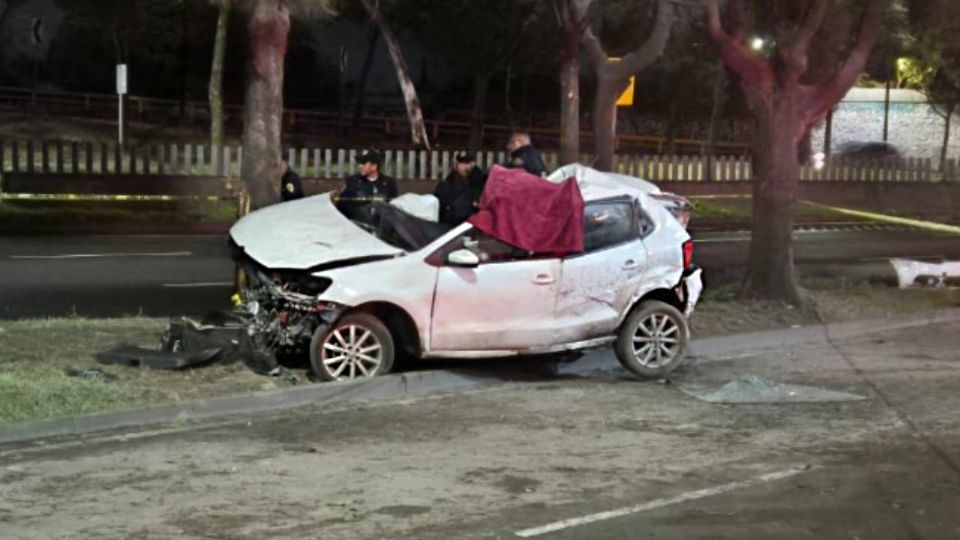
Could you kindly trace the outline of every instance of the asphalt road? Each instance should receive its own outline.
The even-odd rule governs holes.
[[[228,306],[234,272],[224,236],[78,236],[74,237],[0,237],[0,319],[77,315],[99,317],[131,315],[166,316],[203,313]],[[797,233],[796,259],[800,265],[856,264],[859,272],[890,273],[886,260],[891,257],[935,259],[960,259],[960,240],[957,236],[923,231],[872,229],[859,231],[802,231]],[[736,273],[746,262],[749,246],[749,233],[705,233],[697,235],[695,259],[709,274]]]

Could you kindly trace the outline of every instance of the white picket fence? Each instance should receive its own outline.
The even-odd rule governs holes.
[[[881,160],[835,158],[825,160],[821,167],[807,166],[800,168],[800,181],[836,181],[855,182],[862,181],[885,182],[924,182],[957,180],[957,160],[949,159],[943,171],[935,171],[932,160],[924,158],[885,159]],[[711,164],[707,158],[698,156],[655,156],[621,156],[617,161],[616,170],[624,174],[644,178],[654,182],[675,181],[749,181],[753,178],[751,158],[733,157],[719,157],[713,160],[713,173],[711,178],[707,173]]]
[[[211,147],[207,145],[171,144],[119,148],[114,144],[19,141],[0,141],[0,173],[223,176],[240,176],[243,149],[239,146]],[[706,174],[711,163],[705,156],[618,155],[615,171],[655,182],[673,181],[696,182],[709,180],[721,182],[752,180],[751,159],[742,157],[719,157],[712,161],[713,175]],[[852,160],[830,159],[821,168],[803,167],[800,180],[811,181],[935,182],[959,180],[957,160],[949,160],[943,171],[935,171],[931,159],[908,158],[892,160]],[[452,168],[456,150],[407,150],[389,149],[383,151],[382,171],[399,179],[442,179]],[[285,153],[292,168],[305,178],[342,178],[357,171],[357,157],[363,149],[349,148],[288,148]],[[504,151],[482,151],[474,155],[482,168],[508,161]],[[543,157],[549,170],[560,166],[556,152],[544,152]],[[587,165],[592,164],[593,157],[585,153],[579,161]]]

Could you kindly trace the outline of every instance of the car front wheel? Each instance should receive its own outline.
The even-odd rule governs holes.
[[[395,353],[393,340],[389,330],[377,317],[367,313],[356,313],[346,315],[332,325],[323,325],[317,328],[311,340],[310,357],[313,370],[322,380],[345,380],[365,378],[383,374],[390,372],[393,366]]]
[[[647,378],[664,376],[678,366],[683,360],[689,339],[689,327],[686,319],[681,312],[674,307],[663,302],[650,300],[642,302],[631,313],[622,326],[618,335],[615,348],[618,359],[624,367],[638,376]]]

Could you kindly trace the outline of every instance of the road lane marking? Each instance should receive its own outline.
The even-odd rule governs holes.
[[[9,258],[19,260],[49,260],[72,259],[107,258],[132,257],[183,257],[192,256],[194,252],[184,251],[183,252],[139,253],[110,253],[88,254],[72,254],[50,255],[11,255]]]
[[[198,283],[180,283],[162,284],[162,287],[169,288],[202,288],[225,287],[231,287],[235,285],[233,282],[202,282]]]
[[[524,538],[532,537],[592,523],[691,501],[784,479],[812,470],[812,468],[792,468],[786,470],[770,473],[749,479],[686,493],[667,498],[659,499],[642,504],[565,520],[515,532],[516,536]]]

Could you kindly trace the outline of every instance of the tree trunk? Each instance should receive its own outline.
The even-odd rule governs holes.
[[[357,86],[357,99],[355,105],[351,128],[351,137],[359,130],[361,121],[365,111],[366,95],[366,86],[369,78],[369,74],[376,51],[376,46],[380,38],[380,34],[376,25],[371,24],[368,30],[367,43],[367,48],[362,66],[359,80]]]
[[[580,94],[579,73],[580,69],[579,56],[579,34],[575,38],[571,37],[567,39],[568,42],[561,54],[560,78],[561,86],[560,146],[560,164],[574,163],[579,160],[580,110]]]
[[[885,83],[884,115],[883,120],[883,125],[882,138],[883,142],[888,142],[889,136],[889,124],[891,95],[891,83],[888,77]]]
[[[181,5],[181,16],[180,39],[178,55],[178,78],[179,120],[181,124],[185,124],[187,119],[187,81],[188,77],[187,68],[188,63],[189,49],[187,37],[188,33],[189,19],[188,6],[186,2]]]
[[[715,160],[716,160],[719,125],[725,102],[725,93],[727,82],[727,75],[725,66],[721,63],[719,67],[716,79],[714,85],[711,114],[707,136],[708,140],[707,155],[707,160],[704,179],[712,182],[715,178]]]
[[[393,34],[391,29],[376,7],[370,4],[370,0],[361,0],[364,8],[373,21],[379,28],[393,62],[400,87],[403,95],[411,130],[411,141],[417,145],[421,145],[430,150],[429,138],[427,134],[421,106],[414,84],[411,78],[398,41]]]
[[[944,113],[945,123],[944,132],[940,160],[940,169],[941,173],[945,171],[947,160],[951,134],[951,128],[952,118],[956,105],[950,104],[945,107],[945,115]]]
[[[281,132],[283,112],[283,96],[284,62],[290,25],[289,10],[284,0],[258,0],[253,9],[249,25],[249,38],[250,48],[248,66],[243,147],[242,177],[250,195],[251,208],[255,209],[274,203],[279,199],[278,180],[281,174]]]
[[[612,171],[614,164],[614,156],[616,148],[616,98],[621,86],[598,70],[596,95],[594,100],[593,121],[593,127],[595,143],[594,148],[596,156],[594,164],[594,168],[601,171]]]
[[[823,152],[825,159],[830,159],[832,152],[833,122],[834,112],[835,108],[831,108],[827,113],[824,140]]]
[[[677,153],[676,147],[677,133],[679,129],[680,119],[680,104],[675,100],[671,102],[669,107],[668,120],[665,146],[667,155],[676,155]]]
[[[481,149],[483,136],[483,130],[485,122],[486,102],[491,76],[490,72],[484,71],[479,71],[475,74],[474,81],[474,100],[471,118],[471,130],[469,142],[469,148],[470,152],[475,152]]]
[[[512,132],[515,128],[515,120],[514,111],[512,105],[512,77],[512,63],[507,63],[504,90],[504,109],[507,119],[507,124]]]
[[[219,11],[208,93],[209,101],[211,128],[211,145],[215,148],[222,148],[224,144],[224,133],[223,88],[223,75],[226,52],[227,38],[230,14],[232,6],[232,0],[220,0],[218,7]]]
[[[793,207],[799,175],[798,156],[798,143],[803,130],[800,115],[790,108],[790,99],[786,98],[778,104],[764,110],[753,110],[758,125],[754,148],[753,219],[749,264],[744,291],[749,296],[782,300],[798,306],[806,307],[807,301],[800,288],[793,261]]]

